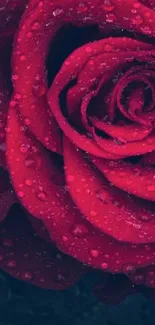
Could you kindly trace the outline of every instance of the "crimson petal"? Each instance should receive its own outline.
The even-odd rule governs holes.
[[[109,124],[103,121],[93,118],[90,119],[93,125],[94,126],[100,130],[104,131],[106,133],[110,136],[114,138],[123,143],[130,142],[132,142],[144,139],[148,135],[149,135],[152,130],[152,128],[148,128],[135,123],[131,124],[124,124],[123,126],[119,125],[115,125]]]
[[[90,164],[90,162],[84,159],[84,155],[71,144],[66,138],[64,142],[64,155],[66,179],[69,189],[70,194],[77,205],[88,221],[101,230],[120,241],[135,243],[146,243],[155,241],[155,208],[149,209],[143,201],[128,196],[124,193],[113,187],[105,181],[101,174],[99,174],[94,170]],[[74,156],[74,160],[70,158]]]
[[[118,162],[104,160],[99,158],[92,158],[92,159],[94,163],[101,172],[104,173],[105,177],[113,184],[119,188],[129,193],[131,193],[137,196],[148,200],[155,201],[155,169],[152,165],[146,167],[139,165],[141,164],[133,165],[128,162],[122,160],[116,161]]]
[[[9,126],[13,132],[7,135],[8,162],[12,180],[14,187],[19,195],[20,199],[29,212],[35,216],[42,219],[45,224],[50,235],[60,249],[66,253],[78,259],[83,262],[95,267],[112,272],[124,272],[135,267],[142,267],[154,263],[155,253],[155,244],[145,245],[131,245],[119,243],[93,227],[86,221],[74,205],[67,191],[53,182],[49,175],[53,175],[53,170],[52,162],[46,153],[35,139],[29,136],[25,136],[25,132],[22,128],[14,109],[10,109]],[[28,143],[33,148],[38,149],[37,154],[39,158],[39,164],[37,168],[34,159],[28,155],[23,154],[20,150],[20,143],[23,143],[23,148],[27,148]],[[30,187],[25,184],[25,178],[34,181]],[[43,191],[39,191],[40,196],[36,195],[41,184]],[[23,184],[23,188],[19,190],[19,184]],[[17,147],[16,143],[19,143],[19,147]],[[45,193],[49,194],[46,197]],[[149,256],[148,253],[148,246],[149,248]]]

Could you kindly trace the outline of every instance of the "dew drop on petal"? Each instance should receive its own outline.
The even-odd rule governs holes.
[[[76,224],[72,230],[73,235],[77,236],[78,237],[82,237],[86,235],[87,233],[88,235],[88,230],[86,226],[82,224]]]
[[[128,264],[124,265],[123,266],[122,270],[125,274],[128,273],[133,272],[135,269],[136,268],[132,265]]]
[[[106,269],[108,268],[108,264],[106,262],[102,262],[104,263],[101,263],[101,268],[105,270]]]
[[[88,10],[88,4],[85,2],[80,2],[76,8],[78,14],[79,12],[79,14],[82,13],[86,13]]]
[[[7,267],[9,267],[11,269],[15,268],[16,266],[17,265],[15,260],[10,260],[6,262]]]
[[[33,274],[30,272],[27,271],[22,274],[22,279],[25,280],[31,280],[33,278]]]
[[[32,25],[32,30],[38,30],[40,27],[40,22],[38,21],[34,21]]]
[[[135,17],[132,18],[132,23],[135,25],[141,25],[143,22],[143,17],[141,15],[137,14],[133,16]]]
[[[63,14],[63,9],[59,8],[56,8],[53,12],[53,16],[56,17],[58,17]]]
[[[90,213],[92,217],[93,217],[97,216],[97,212],[95,210],[91,210]]]
[[[99,255],[99,251],[94,249],[91,249],[90,252],[91,256],[94,257],[98,257]]]
[[[18,191],[18,193],[17,193],[20,198],[23,198],[25,195],[23,191]]]
[[[21,144],[20,147],[20,152],[24,154],[25,153],[28,151],[28,146],[24,145],[26,144]]]
[[[37,198],[41,201],[44,202],[48,201],[47,200],[47,193],[43,191],[40,191],[36,193]]]
[[[30,179],[25,179],[25,185],[30,186],[32,185],[32,180]]]
[[[7,248],[13,247],[14,244],[12,239],[4,238],[2,240],[2,245],[5,247],[9,247]]]
[[[68,241],[68,237],[64,235],[62,237],[63,242],[67,242]]]
[[[101,6],[103,9],[104,10],[108,12],[112,11],[113,9],[114,11],[115,6],[113,4],[111,0],[103,0],[103,4]]]

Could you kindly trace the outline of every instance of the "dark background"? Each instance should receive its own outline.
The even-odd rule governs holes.
[[[150,325],[155,324],[155,304],[147,300],[143,295],[139,294],[126,298],[123,302],[118,305],[104,305],[96,299],[92,292],[92,285],[94,281],[92,274],[84,278],[75,286],[65,291],[61,292],[51,291],[40,289],[12,278],[0,271],[0,325],[54,325],[65,324],[84,325],[86,324],[93,325]]]

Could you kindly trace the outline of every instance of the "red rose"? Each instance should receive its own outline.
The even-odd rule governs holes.
[[[155,4],[153,0],[138,1],[128,0],[93,0],[82,2],[78,0],[58,1],[45,0],[41,1],[31,0],[26,9],[14,39],[12,58],[12,73],[13,93],[7,114],[8,86],[2,81],[1,90],[3,100],[0,103],[3,133],[1,148],[1,164],[6,171],[2,177],[9,173],[12,185],[17,197],[10,188],[9,181],[4,180],[5,188],[2,192],[2,202],[7,197],[10,207],[14,201],[19,202],[25,209],[32,226],[43,240],[34,237],[33,232],[26,216],[18,222],[19,212],[15,220],[13,212],[2,224],[1,231],[8,240],[3,246],[1,262],[2,268],[17,277],[47,288],[63,288],[72,283],[84,270],[81,264],[72,258],[94,268],[111,273],[124,273],[136,284],[143,284],[148,287],[155,287],[155,162],[155,47],[154,43],[155,29]],[[65,28],[70,25],[76,32],[71,41],[66,36]],[[58,34],[63,44],[56,54]],[[9,240],[15,240],[14,259],[9,258],[14,245]],[[56,247],[62,252],[61,259],[55,258]],[[77,46],[73,46],[72,42],[79,35],[76,30],[81,31],[81,38],[75,41]],[[2,52],[5,54],[8,41],[6,36]],[[47,262],[53,275],[51,281]],[[19,12],[23,11],[25,2],[23,1]],[[47,256],[43,256],[46,244]],[[3,210],[2,220],[7,211]],[[3,76],[8,75],[0,69]],[[5,25],[2,39],[4,41]],[[7,153],[5,153],[5,136]],[[27,259],[20,258],[25,255]]]

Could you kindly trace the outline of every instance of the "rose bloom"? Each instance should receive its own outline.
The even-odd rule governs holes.
[[[74,0],[14,0],[3,0],[0,4],[0,46],[1,50],[0,65],[0,163],[1,167],[0,200],[0,268],[15,277],[43,288],[61,290],[75,283],[82,275],[93,269],[100,270],[101,286],[96,287],[95,292],[103,301],[109,302],[110,294],[113,302],[144,286],[152,295],[155,285],[155,120],[155,0],[90,0],[84,1]]]

